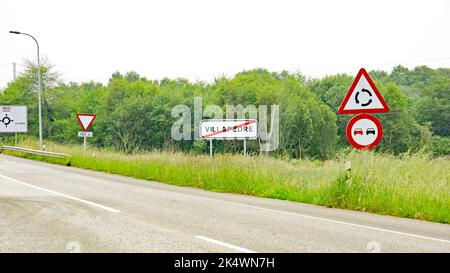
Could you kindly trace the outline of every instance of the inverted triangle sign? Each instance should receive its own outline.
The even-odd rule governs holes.
[[[338,112],[340,114],[348,114],[371,113],[376,113],[389,112],[390,110],[388,106],[372,80],[369,75],[364,68],[361,68],[358,73],[340,106]]]
[[[77,114],[77,116],[78,120],[82,127],[84,131],[88,131],[93,122],[96,117],[96,115],[94,114]]]

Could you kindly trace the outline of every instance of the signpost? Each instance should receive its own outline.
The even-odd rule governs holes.
[[[369,75],[364,68],[361,68],[358,73],[340,106],[338,110],[338,114],[357,114],[348,123],[346,129],[346,138],[353,147],[367,151],[376,147],[381,142],[383,130],[381,122],[375,117],[367,113],[385,113],[391,111]],[[365,182],[368,172],[367,162],[368,152],[365,153],[365,167],[366,169],[364,179]]]
[[[358,114],[351,119],[347,125],[346,130],[346,135],[349,142],[352,146],[358,149],[369,150],[377,146],[381,140],[382,136],[382,126],[380,121],[375,117],[366,113],[378,113],[389,112],[390,110],[371,78],[363,67],[359,71],[338,110],[338,114]]]
[[[0,133],[15,133],[15,144],[17,147],[17,133],[26,133],[28,124],[27,119],[27,106],[0,106]]]
[[[84,138],[83,145],[84,150],[86,150],[87,141],[87,137],[93,137],[93,132],[88,132],[88,131],[96,117],[96,115],[94,114],[77,114],[77,118],[83,129],[83,131],[78,132],[78,137],[82,137]]]
[[[200,123],[201,137],[210,141],[210,156],[212,156],[212,139],[225,140],[244,140],[244,155],[247,156],[246,139],[257,139],[258,135],[258,124],[257,120],[253,119],[211,119],[209,120],[204,120]]]

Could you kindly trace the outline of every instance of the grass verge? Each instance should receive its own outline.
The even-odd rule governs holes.
[[[294,201],[314,204],[425,220],[450,224],[450,160],[442,158],[431,158],[426,155],[418,155],[397,157],[388,155],[370,153],[367,160],[367,175],[364,152],[355,151],[339,159],[324,161],[300,160],[282,160],[260,156],[247,158],[237,155],[217,155],[212,159],[207,156],[202,156],[168,152],[152,152],[140,154],[128,155],[112,151],[92,149],[85,153],[80,146],[60,145],[47,143],[47,151],[61,152],[73,155],[70,159],[58,159],[15,152],[4,152],[9,154],[48,162],[161,182],[175,185],[196,187],[219,192],[228,192]],[[352,161],[352,179],[346,179],[344,172],[344,161]],[[36,143],[26,139],[20,146],[30,148],[36,148]]]

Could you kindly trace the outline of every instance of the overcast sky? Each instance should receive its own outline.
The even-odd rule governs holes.
[[[0,88],[12,79],[12,62],[17,62],[19,71],[23,66],[23,59],[36,59],[35,45],[32,39],[26,36],[9,34],[8,30],[17,30],[34,35],[40,43],[42,56],[47,57],[65,81],[106,81],[114,71],[126,72],[132,70],[151,79],[183,77],[193,80],[203,80],[210,81],[223,74],[229,76],[246,69],[261,67],[274,71],[286,70],[295,72],[299,71],[309,76],[319,77],[340,72],[355,74],[360,67],[389,70],[398,63],[410,67],[424,64],[433,67],[450,67],[450,0],[399,1],[385,0],[368,1],[324,0],[305,1],[263,0],[204,0],[112,1],[76,0],[52,1],[0,0]]]

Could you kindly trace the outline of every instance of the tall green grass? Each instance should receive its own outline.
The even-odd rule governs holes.
[[[16,153],[14,155],[82,168],[149,180],[153,180],[175,185],[196,187],[219,192],[229,192],[302,202],[320,205],[350,209],[446,223],[450,223],[450,160],[443,158],[431,158],[427,155],[395,156],[354,151],[337,159],[325,161],[277,159],[261,156],[245,158],[239,155],[215,155],[213,159],[207,156],[191,155],[172,152],[152,152],[130,155],[113,151],[93,149],[83,153],[81,146],[48,144],[46,150],[71,154],[71,159],[53,159]],[[352,175],[351,180],[346,176],[344,166],[346,160],[352,162]],[[25,140],[19,144],[23,147],[36,148],[36,142]]]

